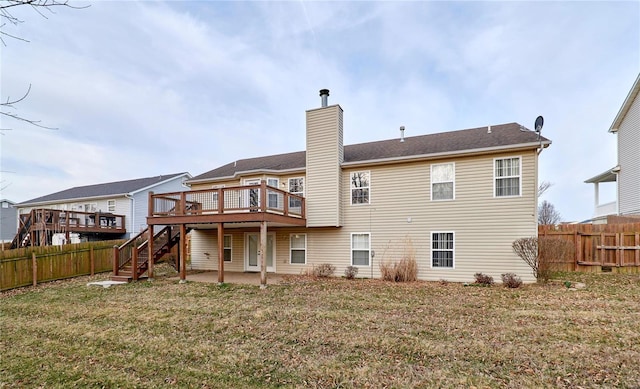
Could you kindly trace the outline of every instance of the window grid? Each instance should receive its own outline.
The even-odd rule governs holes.
[[[433,232],[431,238],[431,249],[432,267],[445,268],[454,268],[454,232]]]
[[[107,203],[108,212],[115,212],[116,210],[116,200],[108,200]]]
[[[520,157],[511,157],[513,158],[494,159],[494,176],[495,180],[494,191],[494,197],[520,196],[521,175],[521,171],[520,167],[521,163]]]
[[[304,176],[299,178],[289,178],[289,193],[304,197]],[[302,204],[301,200],[292,198],[290,198],[289,208],[301,208]]]
[[[360,171],[358,172],[352,172],[350,176],[351,198],[351,205],[360,204],[369,204],[370,200],[370,172],[366,171]]]

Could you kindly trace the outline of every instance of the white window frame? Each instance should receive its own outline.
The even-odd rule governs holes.
[[[510,157],[494,158],[492,167],[493,171],[493,194],[494,198],[522,197],[522,156],[508,156]],[[519,164],[518,167],[518,174],[509,176],[502,176],[498,177],[496,174],[496,165],[497,161],[502,160],[507,160],[510,159],[517,159]],[[497,180],[502,179],[510,179],[513,178],[518,178],[518,195],[497,195],[496,191],[497,187]]]
[[[288,184],[288,188],[289,193],[304,197],[305,195],[305,177],[303,176],[301,177],[295,177],[289,178],[287,182]],[[292,187],[291,189],[292,180],[300,180],[303,191],[301,192],[295,192],[291,191]],[[291,203],[295,200],[291,198],[290,199],[289,204],[289,208],[301,207],[300,206],[302,205],[295,205]]]
[[[431,201],[450,201],[455,200],[455,162],[449,162],[445,163],[431,164],[430,171],[431,184],[430,188],[431,196]],[[452,197],[445,199],[434,199],[434,189],[433,191],[434,184],[449,183],[450,181],[452,184]],[[445,165],[452,165],[452,179],[449,181],[435,181],[433,171],[435,166],[442,166]]]
[[[218,192],[216,191],[214,192],[212,192],[212,203],[216,205],[217,206],[219,206],[218,201]],[[212,186],[212,189],[218,189],[225,188],[225,184],[218,184]],[[223,210],[224,208],[224,203],[223,205]],[[218,209],[217,207],[216,210]]]
[[[371,249],[372,244],[371,243],[371,232],[357,232],[355,233],[351,233],[350,248],[350,253],[351,259],[350,263],[352,267],[353,266],[367,268],[371,267],[372,258],[371,255],[372,250]],[[354,235],[364,235],[368,236],[368,248],[366,251],[368,251],[368,257],[366,265],[358,265],[354,264],[354,257],[353,255],[354,251],[365,251],[361,249],[354,249]]]
[[[455,263],[456,265],[455,256],[455,246],[456,248],[455,239],[455,231],[431,231],[430,234],[430,267],[434,269],[455,269]],[[434,238],[434,234],[452,234],[452,249],[434,249],[433,246]],[[450,251],[451,255],[452,267],[446,266],[434,266],[434,251]]]
[[[305,233],[291,233],[289,239],[290,246],[289,251],[289,264],[294,265],[306,265],[307,263],[307,234]],[[292,247],[292,241],[293,243],[292,237],[296,237],[294,236],[303,237],[304,239],[304,248],[296,248]],[[304,262],[302,263],[296,262],[292,262],[293,255],[292,254],[294,250],[297,251],[303,251],[304,253]]]
[[[117,204],[115,199],[113,200],[107,200],[107,211],[110,212],[116,212],[116,204]]]
[[[277,192],[269,192],[267,189],[267,207],[270,208],[278,208],[279,202],[279,193]],[[267,177],[266,179],[267,187],[276,188],[274,189],[279,189],[279,178],[273,177]],[[275,205],[271,200],[275,198]]]
[[[97,203],[84,203],[83,206],[83,212],[85,212],[92,213],[97,212]]]
[[[230,234],[224,234],[223,237],[223,261],[227,263],[231,263],[232,262],[233,254],[233,236]],[[229,251],[229,260],[226,260],[226,258],[224,255],[224,251],[225,253],[228,249]],[[229,246],[225,246],[225,238],[229,236]]]
[[[368,170],[364,170],[360,171],[351,171],[349,174],[349,179],[350,193],[349,191],[350,199],[350,204],[357,206],[363,205],[367,205],[371,204],[371,172]],[[360,173],[366,173],[368,176],[368,186],[364,187],[353,187],[353,175]],[[361,203],[354,203],[353,191],[360,189],[367,189],[367,197],[368,201]]]

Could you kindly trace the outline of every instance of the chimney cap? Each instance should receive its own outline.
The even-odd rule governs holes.
[[[330,91],[328,90],[330,89],[322,89],[319,91],[319,95],[322,96],[324,95],[328,96]]]

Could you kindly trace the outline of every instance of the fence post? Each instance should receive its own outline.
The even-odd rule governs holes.
[[[114,245],[113,250],[113,275],[116,276],[118,275],[119,263],[119,247],[116,245]]]
[[[601,245],[600,266],[603,266],[605,262],[606,257],[605,242],[605,236],[604,232],[601,232],[600,237],[601,237],[600,240]]]
[[[90,275],[93,276],[94,276],[95,271],[94,252],[93,246],[91,246],[90,249]]]
[[[36,286],[37,284],[37,260],[35,252],[32,252],[32,272],[33,282],[33,286]]]

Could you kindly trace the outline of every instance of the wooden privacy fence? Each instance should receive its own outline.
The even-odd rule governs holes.
[[[539,237],[556,238],[571,242],[574,247],[572,258],[557,258],[555,264],[558,270],[571,271],[594,272],[609,271],[621,273],[640,273],[640,223],[627,223],[625,224],[604,224],[600,225],[584,224],[551,226],[539,226],[538,231]]]
[[[102,272],[106,272],[112,270],[113,246],[122,243],[122,239],[110,241],[89,242],[78,244],[70,244],[62,246],[53,246],[31,247],[0,252],[0,291],[6,290],[29,285],[84,275],[91,275]]]

